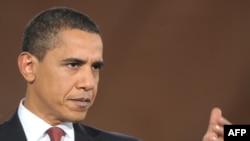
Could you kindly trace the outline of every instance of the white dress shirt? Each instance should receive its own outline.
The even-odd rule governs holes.
[[[47,133],[45,132],[52,126],[34,114],[25,107],[24,108],[23,101],[26,99],[22,99],[19,105],[18,110],[18,115],[24,130],[26,137],[28,141],[50,141],[50,139]],[[58,125],[57,126],[64,130],[65,134],[66,132],[65,136],[62,137],[61,141],[74,141],[74,133],[73,124],[70,122],[65,122]]]

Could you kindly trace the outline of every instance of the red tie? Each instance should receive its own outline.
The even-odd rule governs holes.
[[[51,140],[52,141],[60,141],[62,136],[66,133],[60,128],[58,127],[52,127],[47,130],[47,134],[48,134]]]

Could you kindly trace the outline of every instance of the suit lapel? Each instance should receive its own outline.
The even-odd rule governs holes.
[[[84,126],[77,123],[75,123],[73,124],[75,135],[75,141],[99,141],[96,139],[88,133],[87,132],[85,127]]]
[[[19,119],[18,116],[17,111],[16,111],[13,116],[8,119],[8,120],[3,123],[3,130],[5,130],[1,132],[5,132],[4,139],[7,141],[27,141],[25,134]]]

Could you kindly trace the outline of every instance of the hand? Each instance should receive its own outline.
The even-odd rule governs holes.
[[[210,119],[207,132],[206,133],[203,138],[203,141],[224,141],[224,125],[230,124],[232,124],[223,117],[222,116],[222,111],[218,108],[214,108],[211,113],[210,118]]]

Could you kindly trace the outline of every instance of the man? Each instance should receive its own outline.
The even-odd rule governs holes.
[[[18,65],[21,73],[27,82],[27,88],[25,98],[21,100],[18,108],[14,115],[0,125],[0,140],[9,141],[92,141],[139,141],[139,139],[125,135],[104,131],[78,123],[84,119],[88,110],[94,102],[96,96],[99,79],[99,72],[103,64],[103,59],[102,55],[103,51],[102,39],[98,28],[94,22],[88,17],[77,11],[67,8],[60,7],[43,11],[33,18],[28,24],[25,30],[23,40],[22,51],[18,57]],[[208,130],[202,141],[207,141],[215,139],[219,141],[223,139],[223,126],[226,122],[223,118],[219,109],[216,109],[212,112]]]
[[[96,25],[90,18],[75,10],[61,7],[45,10],[39,14],[30,21],[25,29],[22,46],[22,51],[18,57],[18,65],[21,73],[27,82],[27,87],[25,99],[22,99],[16,112],[12,117],[0,125],[0,140],[8,141],[89,141],[138,141],[140,140],[126,135],[104,131],[78,123],[83,120],[94,101],[96,96],[99,79],[99,72],[103,64],[103,47],[102,40],[99,29]],[[52,138],[57,138],[56,140]]]

